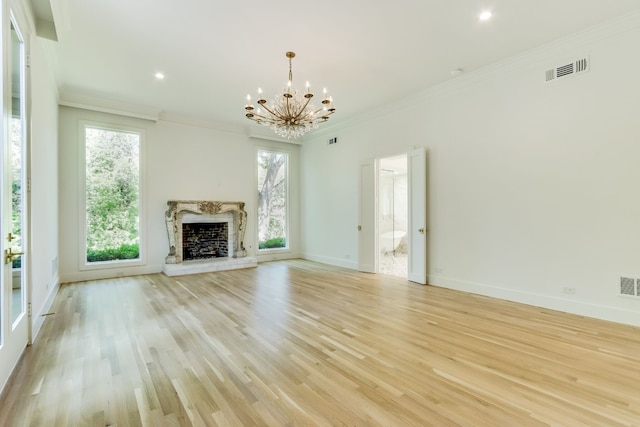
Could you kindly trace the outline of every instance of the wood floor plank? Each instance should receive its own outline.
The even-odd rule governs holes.
[[[365,274],[302,260],[262,263],[258,268],[169,278],[158,274],[62,285],[36,343],[27,350],[0,400],[0,426],[437,426],[608,426],[640,426],[640,328],[617,324],[430,286],[423,286],[388,276]]]

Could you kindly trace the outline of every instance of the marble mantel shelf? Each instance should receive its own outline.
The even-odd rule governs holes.
[[[179,264],[183,262],[182,243],[182,219],[187,214],[204,215],[213,216],[230,213],[233,215],[233,230],[229,231],[233,233],[233,248],[231,248],[231,258],[241,258],[246,257],[246,251],[244,247],[244,237],[247,219],[247,214],[244,209],[245,203],[234,201],[204,201],[182,200],[172,200],[167,202],[168,208],[165,214],[165,219],[169,242],[169,253],[165,260],[165,264]]]

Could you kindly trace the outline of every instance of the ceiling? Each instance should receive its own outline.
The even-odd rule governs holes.
[[[255,94],[258,86],[270,97],[285,86],[288,73],[287,51],[296,51],[293,67],[294,86],[302,88],[307,79],[319,95],[324,86],[328,89],[337,110],[330,120],[333,124],[453,78],[451,71],[460,68],[469,73],[501,60],[639,9],[640,0],[397,0],[393,2],[372,2],[368,0],[327,0],[310,4],[297,0],[244,1],[176,0],[50,0],[58,42],[51,42],[56,78],[62,98],[80,95],[98,102],[118,102],[158,112],[161,116],[187,119],[240,127],[259,126],[243,118],[246,93]],[[494,14],[490,20],[481,22],[478,15],[487,8]],[[153,77],[156,72],[163,72],[167,78],[161,81]],[[33,0],[35,10],[44,8],[35,6],[45,0]]]

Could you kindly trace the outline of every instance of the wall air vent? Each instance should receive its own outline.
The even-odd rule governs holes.
[[[640,295],[636,292],[636,282],[640,283],[640,279],[636,279],[628,277],[620,277],[620,295],[627,296],[636,296]]]
[[[549,82],[554,81],[560,78],[580,74],[589,71],[590,62],[588,58],[583,58],[573,62],[567,63],[545,71],[545,82]]]

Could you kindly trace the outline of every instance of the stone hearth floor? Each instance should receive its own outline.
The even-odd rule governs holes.
[[[167,276],[175,276],[200,273],[248,268],[257,267],[257,259],[253,257],[242,257],[240,258],[223,258],[187,261],[177,264],[164,264],[163,271]]]

